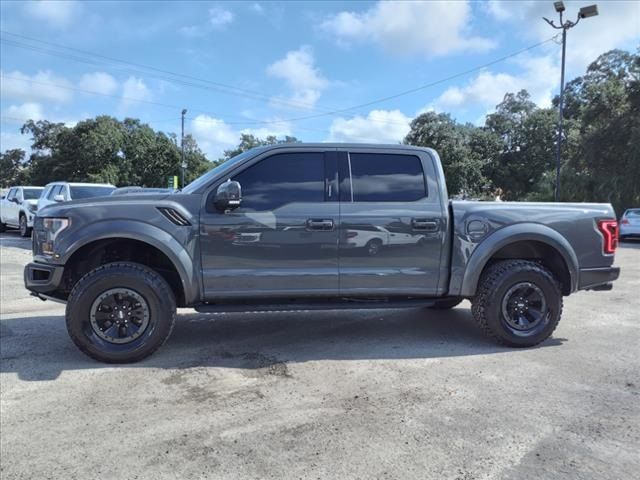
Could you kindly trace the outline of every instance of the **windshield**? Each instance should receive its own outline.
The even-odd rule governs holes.
[[[25,200],[38,199],[40,196],[44,188],[24,188],[23,191],[23,197]]]
[[[115,187],[103,186],[70,186],[70,191],[71,199],[75,200],[94,197],[107,196],[111,194]]]
[[[217,166],[208,172],[202,175],[185,187],[182,191],[184,193],[193,193],[210,182],[214,178],[225,171],[232,169],[237,164],[260,153],[265,148],[255,148],[242,153],[223,163]]]
[[[626,215],[627,216],[640,216],[640,209],[634,209],[630,210],[627,210]]]

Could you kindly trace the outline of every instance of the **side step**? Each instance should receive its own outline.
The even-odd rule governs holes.
[[[233,312],[259,312],[292,311],[335,310],[370,309],[394,309],[428,307],[435,305],[436,299],[402,299],[396,300],[392,299],[381,301],[346,299],[341,301],[332,300],[311,302],[313,301],[302,302],[292,301],[288,303],[283,302],[275,303],[214,303],[202,304],[194,307],[197,312],[204,313]]]

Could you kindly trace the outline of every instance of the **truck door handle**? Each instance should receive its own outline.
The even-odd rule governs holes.
[[[332,231],[334,228],[334,224],[333,220],[329,219],[307,219],[306,224],[307,230],[324,231]]]
[[[430,220],[423,218],[413,218],[411,221],[412,228],[415,230],[426,231],[431,232],[435,232],[439,230],[438,222]]]

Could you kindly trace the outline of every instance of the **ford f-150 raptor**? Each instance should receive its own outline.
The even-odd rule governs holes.
[[[253,149],[223,163],[176,193],[132,194],[78,200],[46,207],[36,217],[33,236],[34,261],[25,267],[25,285],[36,297],[66,302],[66,325],[72,341],[86,354],[103,362],[135,362],[148,356],[166,341],[174,325],[177,307],[191,307],[200,312],[257,310],[410,307],[452,308],[465,299],[471,299],[473,317],[494,340],[512,347],[534,346],[550,336],[561,318],[563,297],[579,290],[609,290],[620,271],[613,266],[618,234],[616,218],[610,204],[566,203],[528,203],[449,201],[441,162],[435,150],[398,145],[326,144],[287,144]],[[357,242],[358,235],[371,240],[371,231],[386,232],[373,255],[369,241]]]

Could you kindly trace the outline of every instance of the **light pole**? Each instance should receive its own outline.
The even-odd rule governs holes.
[[[185,116],[187,112],[187,109],[183,109],[181,113],[181,170],[182,174],[181,179],[181,188],[184,188],[185,184],[185,171],[187,166],[185,161],[184,152],[184,124]]]
[[[559,24],[557,27],[554,22],[544,17],[543,18],[549,25],[555,29],[562,29],[562,47],[561,70],[561,80],[559,102],[559,108],[558,131],[556,151],[556,168],[555,201],[558,202],[560,198],[560,177],[561,155],[561,147],[563,131],[563,104],[565,67],[566,41],[567,31],[577,25],[582,18],[586,18],[599,15],[597,5],[593,5],[582,7],[579,11],[576,21],[574,22],[567,20],[563,22],[563,13],[566,7],[562,1],[556,1],[554,4],[555,11],[559,13]]]

